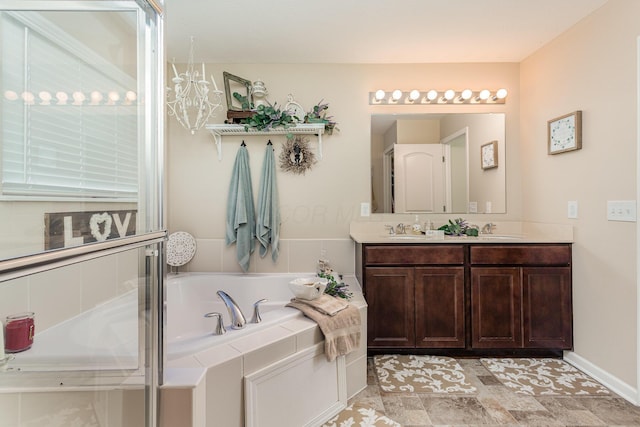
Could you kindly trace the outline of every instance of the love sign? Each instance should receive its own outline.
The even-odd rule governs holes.
[[[71,212],[46,213],[44,218],[45,226],[45,250],[81,245],[88,243],[132,235],[136,234],[136,210],[120,210],[114,211]]]

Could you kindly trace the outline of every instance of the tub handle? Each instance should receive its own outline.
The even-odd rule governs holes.
[[[254,309],[253,314],[251,321],[251,323],[260,323],[262,320],[260,314],[259,308],[259,304],[268,301],[267,299],[261,299],[259,300],[253,304]]]
[[[224,328],[222,314],[218,312],[211,312],[205,314],[204,317],[208,318],[212,317],[216,317],[217,319],[217,323],[214,331],[214,335],[222,335],[226,333],[226,329]]]

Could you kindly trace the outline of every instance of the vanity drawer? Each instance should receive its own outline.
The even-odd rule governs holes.
[[[472,265],[524,265],[547,266],[567,266],[571,264],[571,249],[570,245],[515,245],[493,246],[478,245],[470,247],[470,261]]]
[[[365,246],[364,251],[364,260],[366,265],[455,265],[464,265],[464,245],[430,245],[417,245],[413,246],[405,245],[381,246]]]

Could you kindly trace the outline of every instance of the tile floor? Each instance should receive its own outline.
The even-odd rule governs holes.
[[[390,393],[381,391],[378,386],[372,358],[368,359],[368,387],[354,397],[349,403],[357,402],[365,403],[406,427],[441,426],[469,427],[474,426],[588,426],[640,426],[640,408],[613,393],[609,396],[560,397],[528,396],[517,394],[503,386],[477,359],[457,359],[458,363],[463,367],[468,379],[478,390],[474,395],[450,395],[407,393]]]

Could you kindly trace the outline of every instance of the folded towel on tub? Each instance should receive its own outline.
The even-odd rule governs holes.
[[[253,197],[248,151],[245,145],[241,145],[238,151],[233,168],[228,197],[227,205],[226,228],[225,239],[228,246],[235,242],[237,246],[237,259],[239,264],[244,272],[248,271],[250,262],[250,255],[255,251],[255,211]]]
[[[320,312],[329,316],[333,316],[345,309],[350,305],[342,299],[331,296],[327,294],[323,294],[322,296],[313,300],[307,300],[299,298],[294,298],[290,301],[308,305]]]
[[[267,146],[263,163],[261,178],[258,197],[256,225],[256,236],[260,244],[260,256],[265,257],[267,253],[269,246],[271,246],[272,258],[273,262],[277,261],[279,253],[280,213],[279,200],[276,178],[276,172],[274,150],[270,140]]]
[[[321,329],[325,339],[325,355],[328,361],[333,361],[337,356],[346,355],[358,348],[360,344],[361,334],[361,321],[359,309],[351,304],[333,316],[330,316],[319,311],[309,305],[294,299],[286,305],[295,308],[305,313],[304,315],[315,321]]]

